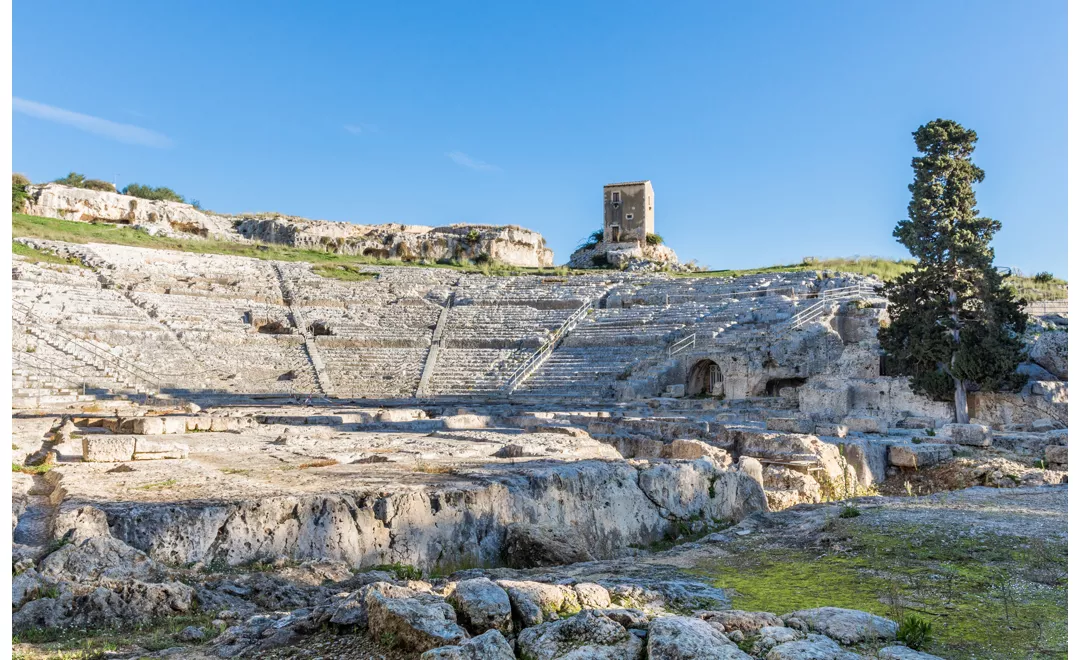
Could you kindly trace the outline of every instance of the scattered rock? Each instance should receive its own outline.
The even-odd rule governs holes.
[[[384,595],[383,591],[377,588],[369,587],[365,597],[368,631],[376,639],[393,640],[391,645],[417,652],[422,652],[450,644],[455,644],[468,638],[468,633],[457,624],[454,608],[440,597],[422,593],[411,597],[396,597]]]
[[[777,615],[767,612],[762,612],[735,610],[723,610],[719,611],[705,611],[697,615],[723,632],[738,630],[748,634],[756,634],[762,627],[781,627],[785,624]]]
[[[203,641],[206,639],[206,635],[202,629],[196,626],[189,626],[181,630],[177,635],[178,641],[189,643],[198,643]]]
[[[868,641],[895,638],[898,626],[894,621],[862,611],[835,607],[822,607],[812,609],[796,611],[782,618],[786,621],[790,617],[796,618],[803,622],[813,631],[824,634],[837,641],[847,645]]]
[[[507,526],[504,550],[504,556],[507,566],[514,568],[531,568],[545,566],[562,565],[594,560],[594,556],[588,550],[584,540],[570,528],[559,529],[524,523],[513,523]]]
[[[512,614],[510,600],[505,590],[487,578],[477,578],[459,581],[446,599],[458,613],[460,621],[471,634],[480,634],[489,630],[494,630],[508,634],[512,632]]]
[[[876,657],[880,660],[943,660],[938,656],[933,655],[915,650],[903,645],[893,645],[879,650]]]
[[[863,656],[844,650],[834,640],[822,635],[809,635],[806,639],[781,643],[773,647],[765,656],[765,660],[863,660]]]
[[[503,635],[493,629],[488,632],[463,642],[458,646],[448,646],[436,648],[426,652],[421,656],[421,660],[514,660],[515,656],[512,648]]]
[[[972,446],[985,447],[990,446],[992,437],[989,427],[978,424],[946,424],[941,429],[941,435],[956,444]]]
[[[716,627],[701,619],[677,616],[655,618],[649,625],[647,656],[649,660],[749,660],[750,656],[743,652]]]
[[[521,656],[537,660],[554,660],[562,658],[609,660],[635,660],[640,656],[644,642],[617,623],[597,612],[585,611],[569,618],[541,624],[524,630],[518,636],[518,651]]]

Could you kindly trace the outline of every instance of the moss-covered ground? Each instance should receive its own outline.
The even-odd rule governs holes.
[[[95,660],[108,657],[119,652],[132,652],[138,649],[152,652],[178,646],[175,635],[188,626],[202,627],[210,638],[217,634],[211,626],[212,615],[204,613],[169,617],[140,626],[117,629],[72,630],[68,629],[33,629],[16,634],[13,638],[12,657],[16,660]]]
[[[942,531],[916,524],[880,526],[862,517],[829,520],[827,542],[826,548],[749,543],[730,556],[701,562],[693,572],[710,577],[717,586],[732,590],[733,608],[781,613],[821,606],[838,606],[872,612],[898,621],[912,613],[933,625],[932,641],[926,651],[947,658],[1066,658],[1067,628],[1067,547],[1065,542],[996,534],[974,535]]]

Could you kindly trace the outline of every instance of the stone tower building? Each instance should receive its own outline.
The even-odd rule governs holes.
[[[654,233],[654,198],[651,180],[640,181],[609,184],[604,186],[604,241],[608,243],[627,243],[634,242],[645,246],[647,234]]]

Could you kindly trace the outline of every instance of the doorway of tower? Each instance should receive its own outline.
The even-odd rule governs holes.
[[[718,396],[723,394],[722,374],[719,365],[710,359],[702,359],[693,365],[689,373],[686,394],[690,396],[704,395],[711,396]]]

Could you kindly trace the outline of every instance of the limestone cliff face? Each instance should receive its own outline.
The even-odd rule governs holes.
[[[87,222],[104,222],[134,226],[158,235],[228,239],[236,235],[230,218],[201,211],[188,204],[142,199],[117,193],[77,188],[54,183],[28,186],[29,197],[26,213],[39,216]]]
[[[385,258],[420,259],[436,260],[445,259],[475,260],[483,255],[507,264],[529,267],[544,267],[553,265],[553,254],[540,233],[518,227],[460,224],[441,227],[396,224],[360,225],[339,222],[315,221],[291,216],[242,216],[235,230],[246,239],[318,249],[328,249],[334,252]]]
[[[152,234],[181,238],[201,237],[242,242],[253,241],[327,250],[338,253],[386,258],[441,260],[477,260],[486,257],[499,262],[521,267],[547,267],[553,265],[553,255],[541,234],[521,227],[459,224],[441,227],[393,224],[367,225],[316,220],[273,214],[222,215],[199,210],[188,204],[147,200],[117,193],[83,189],[50,183],[28,187],[30,195],[26,212],[32,215],[87,222],[108,222],[141,228]]]

